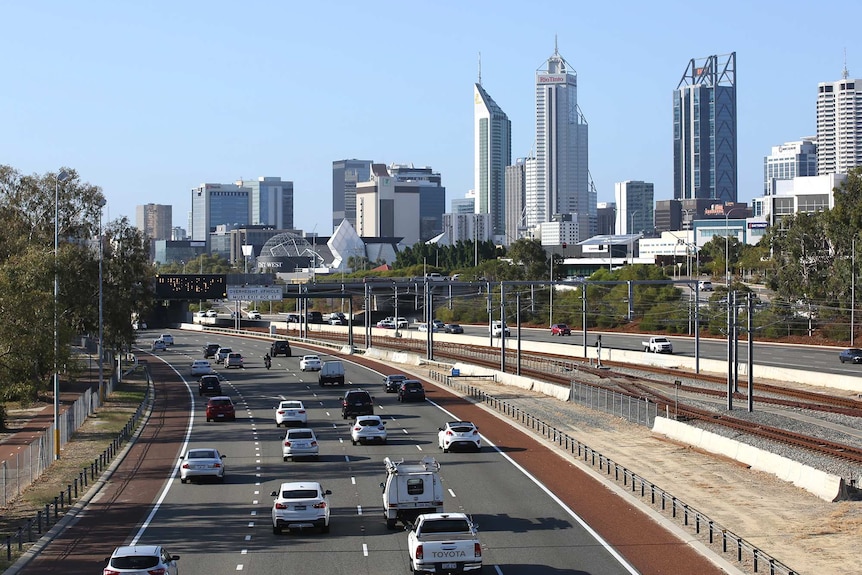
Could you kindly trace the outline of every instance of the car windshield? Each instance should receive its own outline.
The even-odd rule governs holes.
[[[215,455],[214,451],[210,450],[197,450],[188,452],[188,459],[214,459]]]
[[[309,430],[293,430],[288,432],[288,439],[310,439],[313,437],[313,433]]]
[[[159,562],[159,556],[141,555],[131,555],[129,556],[120,556],[112,558],[111,563],[112,567],[118,569],[140,570],[149,569],[158,566]]]
[[[318,491],[314,489],[294,489],[292,490],[288,490],[282,491],[282,499],[310,499],[318,497]]]

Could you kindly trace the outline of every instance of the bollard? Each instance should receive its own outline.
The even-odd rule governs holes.
[[[42,512],[40,509],[37,513],[37,534],[42,534]]]
[[[45,522],[46,530],[50,525],[50,505],[46,503],[45,506]]]
[[[56,524],[58,517],[58,498],[54,496],[54,518]]]
[[[30,518],[27,523],[27,539],[28,543],[33,541],[32,532],[33,520],[34,519]]]
[[[65,505],[64,506],[65,497],[65,492],[60,490],[59,495],[59,505],[62,509]],[[57,498],[55,498],[56,502]]]
[[[17,529],[18,551],[24,550],[23,549],[23,531],[22,527],[19,526]]]
[[[67,484],[67,497],[68,503],[71,507],[72,501],[72,486],[71,484]]]
[[[75,478],[74,481],[74,493],[76,499],[78,496],[78,478]]]
[[[11,549],[11,536],[7,535],[6,539],[7,561],[11,561],[12,554]]]

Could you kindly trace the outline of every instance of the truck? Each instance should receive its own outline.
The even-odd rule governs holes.
[[[494,320],[489,327],[489,331],[492,337],[500,337],[504,334],[507,338],[511,335],[509,327],[505,325],[500,321]]]
[[[476,526],[465,513],[434,513],[418,515],[408,534],[408,546],[410,570],[415,573],[453,573],[482,572],[482,551]]]
[[[420,461],[409,463],[403,459],[395,461],[387,456],[384,461],[387,477],[380,485],[382,489],[383,509],[384,518],[388,529],[395,529],[398,520],[407,526],[421,514],[443,513],[443,489],[439,474],[440,465],[432,456],[425,456]]]
[[[673,354],[673,347],[670,341],[665,336],[654,336],[645,341],[641,341],[645,352]]]

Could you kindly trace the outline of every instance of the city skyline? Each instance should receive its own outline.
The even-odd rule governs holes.
[[[64,165],[77,170],[83,180],[102,187],[108,200],[106,220],[124,216],[134,223],[136,205],[151,203],[173,206],[173,226],[186,227],[190,203],[187,191],[205,182],[232,182],[275,174],[294,183],[296,227],[331,234],[332,162],[347,158],[373,158],[376,162],[434,166],[447,190],[446,207],[474,187],[473,102],[477,53],[482,53],[482,81],[512,123],[512,159],[528,156],[535,143],[535,72],[553,51],[554,39],[578,76],[578,101],[590,124],[589,168],[600,202],[613,201],[614,183],[629,180],[654,182],[656,200],[673,198],[672,116],[671,99],[682,64],[692,56],[737,52],[740,66],[738,88],[738,200],[748,203],[763,190],[763,160],[774,146],[816,134],[817,84],[840,81],[846,61],[850,79],[862,73],[862,41],[849,32],[830,45],[806,43],[812,29],[833,29],[832,15],[840,12],[846,21],[862,15],[858,3],[835,1],[810,11],[801,3],[729,3],[698,23],[698,34],[683,34],[686,12],[673,5],[568,6],[541,1],[521,18],[510,18],[522,5],[487,1],[468,5],[444,2],[430,10],[384,2],[374,10],[336,1],[337,7],[209,4],[207,11],[164,3],[147,6],[49,2],[37,5],[5,4],[0,9],[4,21],[14,23],[0,40],[10,77],[15,88],[0,93],[0,161],[26,173],[54,172]],[[291,34],[256,35],[254,41],[214,42],[217,37],[245,38],[243,31],[278,20],[291,23]],[[326,80],[320,62],[337,62],[338,84]],[[371,27],[388,32],[356,43],[358,31]],[[554,21],[539,18],[553,7]]]

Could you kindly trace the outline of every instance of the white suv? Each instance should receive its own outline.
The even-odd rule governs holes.
[[[107,574],[131,574],[162,573],[166,575],[178,575],[178,567],[176,562],[180,559],[180,555],[170,555],[163,546],[143,545],[125,546],[116,548],[110,557],[106,558],[107,565],[102,573]]]
[[[330,509],[328,496],[332,491],[323,489],[318,482],[302,482],[287,482],[281,484],[279,490],[271,493],[274,498],[272,510],[272,523],[273,533],[280,534],[284,528],[290,529],[319,528],[322,533],[329,533]]]

